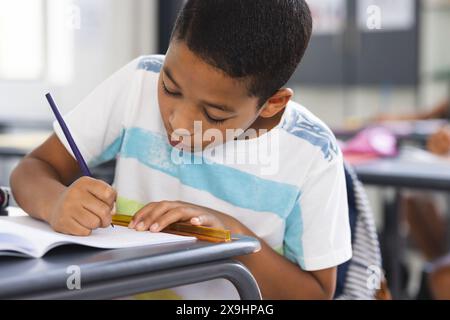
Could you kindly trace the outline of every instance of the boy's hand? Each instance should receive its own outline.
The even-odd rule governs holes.
[[[50,213],[48,219],[49,223],[55,231],[67,234],[79,236],[87,236],[91,234],[91,231],[100,227],[106,228],[111,224],[114,205],[117,196],[116,192],[111,186],[104,182],[90,177],[82,177],[70,185],[60,196]]]
[[[149,230],[152,232],[159,232],[171,224],[178,222],[188,222],[193,225],[232,230],[233,233],[239,233],[240,223],[235,219],[223,213],[204,207],[180,201],[162,201],[148,204],[137,212],[130,223],[128,227],[141,231]]]

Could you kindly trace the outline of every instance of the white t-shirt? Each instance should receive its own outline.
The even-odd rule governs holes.
[[[199,153],[189,154],[189,160],[195,159],[194,164],[186,161],[186,153],[180,154],[178,149],[172,147],[169,143],[158,105],[158,78],[165,56],[154,55],[137,58],[114,74],[99,86],[64,118],[81,152],[90,166],[117,158],[114,185],[118,192],[117,213],[132,215],[149,202],[165,200],[179,200],[211,208],[235,217],[286,258],[296,263],[304,270],[319,270],[339,265],[352,257],[345,178],[342,155],[331,132],[323,123],[304,107],[294,102],[289,102],[279,125],[265,134],[253,139],[227,142],[203,154]],[[225,280],[215,280],[176,288],[159,297],[176,297],[196,299],[238,298],[236,290]],[[69,152],[72,153],[57,122],[54,122],[54,130]]]

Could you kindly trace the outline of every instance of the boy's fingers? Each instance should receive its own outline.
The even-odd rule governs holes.
[[[135,228],[139,231],[144,231],[149,229],[150,225],[152,225],[154,221],[169,210],[168,206],[165,204],[159,203],[157,204],[147,211],[147,213],[141,220],[136,222],[136,226]]]
[[[135,213],[128,227],[131,228],[135,228],[135,227],[139,222],[145,218],[145,216],[151,212],[152,208],[158,204],[156,203],[150,203],[140,209],[139,211]]]
[[[181,205],[177,203],[169,201],[161,201],[152,206],[149,204],[147,209],[139,218],[135,219],[134,228],[140,231],[148,230],[151,224],[162,215],[168,211]]]
[[[197,211],[192,208],[186,207],[177,207],[170,210],[155,220],[149,227],[151,232],[158,232],[162,230],[171,224],[181,221],[188,221],[199,214]]]
[[[87,209],[83,209],[80,213],[79,215],[75,216],[74,217],[75,220],[82,226],[88,229],[92,230],[96,229],[100,227],[102,223],[101,219],[95,214]]]
[[[87,190],[97,198],[105,203],[112,209],[116,199],[117,195],[117,193],[115,189],[110,186],[110,185],[103,181],[91,178],[87,184]]]
[[[94,196],[90,194],[89,198],[85,199],[83,203],[83,207],[87,210],[96,215],[101,221],[101,226],[106,227],[110,225],[111,224],[113,212],[109,206]]]
[[[74,218],[73,218],[69,228],[67,232],[64,232],[64,233],[73,235],[78,236],[88,236],[90,235],[92,231],[89,229],[83,226]]]
[[[209,215],[203,215],[205,214],[194,217],[190,220],[191,224],[200,226],[213,226],[214,224],[214,218]]]

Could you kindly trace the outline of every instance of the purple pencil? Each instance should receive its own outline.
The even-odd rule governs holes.
[[[53,98],[50,93],[48,93],[45,95],[56,118],[64,134],[77,161],[82,172],[83,176],[92,176],[92,175],[73,138],[65,122],[62,117],[56,104]]]
[[[51,108],[66,138],[75,157],[79,166],[83,176],[87,176],[92,177],[92,175],[85,161],[74,140],[61,114],[60,113],[58,108],[53,98],[49,92],[45,96],[50,105]],[[113,228],[114,226],[112,223],[111,225]]]

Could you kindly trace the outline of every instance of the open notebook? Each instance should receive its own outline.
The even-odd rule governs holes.
[[[5,255],[20,255],[38,258],[44,256],[50,249],[66,244],[75,244],[97,248],[110,249],[114,249],[174,243],[195,241],[196,237],[189,237],[163,233],[140,232],[119,226],[105,228],[94,230],[90,236],[86,237],[71,236],[58,233],[52,230],[50,226],[46,223],[32,218],[28,216],[11,216],[9,217],[0,217],[0,256]]]

